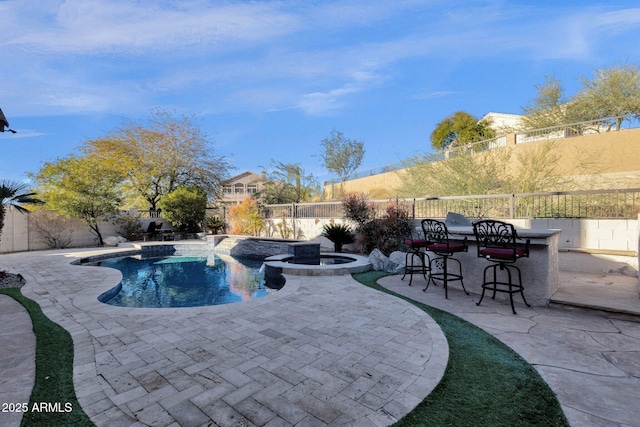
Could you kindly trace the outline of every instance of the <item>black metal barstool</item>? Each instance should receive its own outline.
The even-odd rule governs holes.
[[[404,245],[406,249],[404,274],[401,279],[403,281],[408,273],[410,276],[409,286],[411,286],[414,273],[420,273],[427,281],[427,272],[429,271],[430,259],[427,254],[426,253],[426,240],[417,236],[414,230],[408,225],[403,226],[405,235],[404,240]],[[415,258],[419,259],[419,265],[415,265]],[[429,263],[427,263],[425,259],[429,259]]]
[[[436,255],[435,259],[430,260],[429,267],[429,278],[426,286],[423,291],[426,291],[432,281],[435,285],[435,280],[442,280],[445,291],[445,298],[448,298],[448,283],[452,281],[460,281],[465,294],[469,294],[464,286],[460,260],[451,257],[456,253],[468,251],[467,239],[465,236],[463,240],[452,240],[444,222],[431,219],[424,219],[421,223],[425,239],[427,242],[426,249]],[[458,273],[450,273],[448,264],[449,258],[458,264]]]
[[[520,245],[515,227],[511,224],[495,220],[482,220],[473,224],[474,234],[477,242],[478,256],[495,264],[486,267],[483,274],[482,293],[477,305],[481,303],[486,289],[493,292],[492,299],[495,299],[496,292],[508,293],[513,314],[516,314],[513,301],[513,293],[520,293],[525,304],[530,307],[524,296],[520,269],[513,264],[520,258],[529,256],[529,240]],[[506,273],[506,281],[498,279],[498,269]],[[517,273],[518,282],[514,283],[512,279],[512,269]],[[487,273],[490,269],[493,271],[492,280],[487,280]],[[499,278],[504,279],[505,273]]]

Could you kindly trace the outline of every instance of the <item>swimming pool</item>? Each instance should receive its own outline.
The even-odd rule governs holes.
[[[117,286],[97,297],[101,302],[116,306],[146,308],[191,307],[234,303],[264,297],[276,291],[265,285],[264,277],[260,270],[262,261],[243,260],[211,254],[203,255],[144,257],[139,255],[107,259],[92,264],[116,269],[122,272],[123,279]]]

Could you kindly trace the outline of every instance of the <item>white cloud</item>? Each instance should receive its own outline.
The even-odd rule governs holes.
[[[34,0],[26,1],[0,1],[0,48],[5,53],[0,78],[3,82],[2,96],[19,105],[20,114],[99,111],[148,110],[163,101],[185,106],[209,105],[209,110],[272,111],[296,108],[313,115],[334,113],[350,105],[355,96],[383,86],[401,74],[402,64],[412,61],[424,62],[424,76],[449,73],[477,58],[502,60],[512,57],[522,61],[555,58],[582,60],[592,54],[600,42],[613,40],[613,34],[620,31],[634,32],[640,21],[640,9],[610,10],[604,7],[520,6],[497,2],[438,2],[428,1],[372,2],[362,0],[309,2],[212,2],[197,0],[138,2],[123,0]],[[415,95],[424,99],[448,95],[452,91],[431,86],[432,92]]]
[[[125,0],[67,0],[58,2],[56,7],[51,7],[35,8],[22,2],[10,2],[12,6],[4,8],[1,22],[5,36],[1,43],[7,46],[15,46],[42,52],[85,54],[160,52],[189,47],[207,45],[226,50],[228,43],[264,43],[272,38],[287,34],[297,29],[299,25],[297,18],[289,13],[280,11],[277,4],[263,3],[210,4],[196,1],[168,2],[133,2]]]

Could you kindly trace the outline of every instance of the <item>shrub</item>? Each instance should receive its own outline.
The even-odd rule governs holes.
[[[376,213],[375,206],[370,202],[365,194],[357,194],[353,193],[346,196],[342,203],[344,212],[345,218],[355,221],[360,226],[361,226],[375,219]]]
[[[72,241],[72,236],[74,229],[73,219],[63,216],[55,212],[47,210],[38,210],[31,213],[32,225],[39,238],[51,249],[60,249],[68,247]]]
[[[165,196],[160,200],[159,204],[162,210],[162,216],[175,227],[182,231],[193,232],[200,231],[200,224],[205,220],[207,199],[206,193],[200,188],[195,186],[180,187]]]
[[[356,248],[363,253],[370,253],[373,249],[377,248],[387,255],[398,249],[404,238],[407,234],[407,230],[410,230],[410,217],[409,212],[397,203],[390,203],[386,210],[385,214],[382,218],[376,219],[372,218],[368,221],[361,223],[357,229],[356,242]],[[353,211],[363,213],[362,218],[366,218],[369,214],[367,210],[363,208],[363,204],[361,201],[358,209],[356,202],[351,204],[357,208]],[[375,212],[372,206],[367,203],[371,208],[371,212]],[[359,200],[365,200],[362,196]]]
[[[334,243],[334,248],[335,252],[342,252],[342,248],[344,244],[354,243],[355,240],[350,227],[344,224],[328,224],[324,225],[322,235]]]
[[[139,215],[132,215],[128,213],[121,216],[116,219],[115,223],[119,228],[118,232],[129,241],[136,240],[143,232],[141,225],[140,219]]]
[[[276,226],[280,235],[280,237],[284,239],[288,239],[293,235],[294,231],[291,227],[288,227],[286,218],[285,216],[286,212],[284,209],[282,212],[281,218],[281,222],[277,223]],[[293,223],[294,219],[292,219]]]
[[[264,225],[264,221],[260,215],[257,201],[247,196],[240,204],[230,207],[229,211],[228,220],[231,227],[231,233],[234,234],[252,235],[256,236],[259,235]]]

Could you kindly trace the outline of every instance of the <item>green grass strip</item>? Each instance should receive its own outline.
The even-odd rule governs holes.
[[[19,288],[0,289],[0,293],[8,295],[24,306],[31,318],[36,339],[36,369],[35,382],[29,402],[29,411],[24,413],[21,425],[26,427],[51,426],[95,426],[81,408],[76,396],[73,383],[73,365],[74,351],[72,337],[66,330],[46,317],[37,303],[21,294]]]
[[[428,397],[423,400],[417,407],[393,426],[399,427],[438,426],[570,426],[554,393],[534,368],[509,347],[496,338],[470,323],[454,315],[418,302],[388,290],[377,284],[377,280],[388,274],[381,272],[368,272],[352,275],[355,279],[365,285],[408,301],[426,312],[438,323],[446,337],[449,345],[449,360],[442,380]]]

